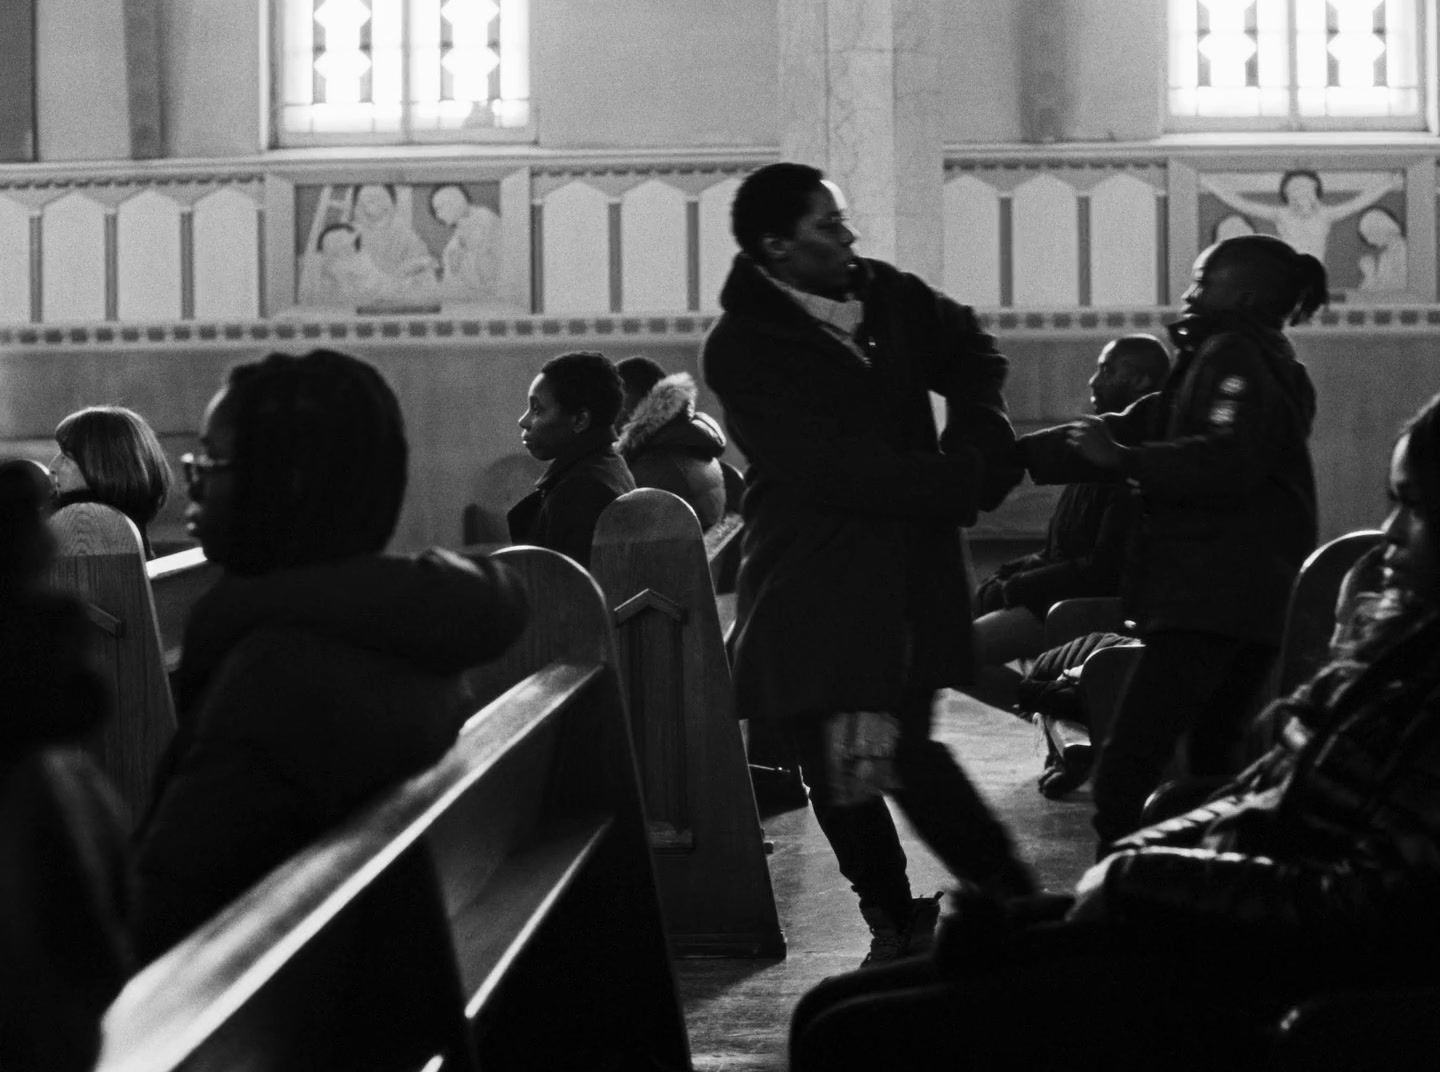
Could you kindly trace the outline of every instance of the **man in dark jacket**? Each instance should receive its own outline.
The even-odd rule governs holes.
[[[1122,596],[1122,575],[1133,541],[1139,512],[1133,489],[1119,481],[1068,484],[1061,495],[1049,525],[1045,547],[1038,552],[1005,562],[978,587],[976,595],[975,650],[979,664],[998,664],[1039,654],[1044,648],[1044,619],[1051,606],[1062,599]],[[1089,384],[1094,413],[1118,412],[1163,386],[1169,370],[1169,356],[1162,343],[1149,334],[1133,334],[1111,341],[1102,348]]]
[[[622,384],[613,364],[598,352],[578,351],[560,355],[546,362],[530,387],[526,410],[519,419],[522,445],[537,459],[550,463],[533,492],[511,507],[507,517],[512,541],[554,549],[588,567],[595,526],[600,513],[611,501],[638,486],[622,458],[615,452],[613,425],[622,403]]]
[[[693,377],[683,371],[667,376],[659,366],[643,357],[631,357],[616,365],[625,385],[626,406],[616,447],[626,462],[638,486],[667,490],[685,500],[695,512],[703,532],[723,515],[726,503],[725,477],[718,459],[728,445],[723,431],[712,417],[696,410],[697,389]]]
[[[1093,783],[1100,848],[1138,827],[1143,803],[1184,735],[1191,774],[1224,775],[1235,770],[1240,732],[1278,647],[1291,585],[1317,534],[1316,496],[1308,439],[1315,412],[1315,391],[1282,328],[1307,317],[1326,298],[1324,268],[1270,236],[1252,235],[1228,240],[1200,255],[1193,286],[1184,295],[1186,315],[1169,329],[1178,349],[1178,361],[1162,392],[1145,397],[1126,410],[1035,433],[1020,442],[1036,481],[1119,478],[1138,486],[1144,504],[1135,613],[1145,646],[1102,749]]]
[[[789,733],[819,821],[872,929],[871,962],[923,949],[933,929],[936,905],[911,898],[904,856],[885,801],[873,791],[887,785],[922,837],[957,876],[994,888],[1029,889],[1029,872],[1015,860],[1010,840],[943,745],[929,739],[932,695],[969,675],[969,613],[959,527],[1000,502],[1021,476],[1012,461],[1014,439],[1001,394],[1007,364],[971,312],[886,263],[857,259],[837,189],[814,168],[785,163],[760,168],[743,181],[731,217],[740,252],[721,293],[722,314],[703,346],[704,374],[725,408],[728,429],[748,461],[734,670],[738,707],[748,718],[781,720]],[[947,400],[946,432],[937,437],[928,391]]]

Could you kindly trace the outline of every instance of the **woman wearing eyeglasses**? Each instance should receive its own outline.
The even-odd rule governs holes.
[[[96,502],[113,507],[126,515],[137,526],[147,560],[154,556],[147,529],[166,502],[172,485],[172,473],[154,430],[138,413],[120,406],[98,406],[82,409],[65,417],[56,428],[55,437],[59,450],[49,466],[57,493],[56,510],[77,502]]]
[[[175,685],[179,728],[138,835],[136,946],[142,961],[155,958],[271,870],[379,791],[431,765],[448,749],[474,708],[462,672],[500,653],[518,634],[525,617],[523,593],[506,567],[486,559],[476,565],[439,550],[411,557],[381,554],[397,522],[406,483],[407,447],[397,399],[373,367],[345,354],[322,350],[298,358],[277,354],[235,369],[204,415],[200,453],[181,460],[189,487],[188,528],[225,575],[191,610]]]

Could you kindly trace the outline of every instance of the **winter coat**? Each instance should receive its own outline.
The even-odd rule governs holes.
[[[1434,909],[1440,886],[1440,613],[1429,611],[1393,625],[1373,654],[1336,662],[1266,713],[1284,728],[1272,750],[1198,809],[1120,840],[1103,889],[1107,915],[1173,927],[1215,925],[1276,940],[1298,939],[1315,948],[1361,954],[1380,964],[1407,957],[1420,961],[1430,975],[1440,948],[1440,917]]]
[[[0,1069],[82,1072],[93,1067],[100,1046],[100,1018],[133,969],[125,921],[131,895],[122,807],[97,766],[75,745],[96,732],[111,705],[100,676],[91,664],[88,649],[93,629],[79,600],[44,592],[0,590],[0,890]]]
[[[1013,435],[1001,394],[1007,364],[969,310],[883,262],[862,261],[856,281],[865,315],[856,339],[865,360],[835,338],[741,253],[720,294],[723,311],[703,345],[704,377],[723,403],[728,431],[747,459],[742,560],[737,581],[737,634],[734,669],[738,709],[749,717],[784,718],[815,712],[897,709],[903,686],[936,687],[965,680],[971,668],[968,597],[959,528],[999,503],[1018,480]],[[945,397],[949,416],[944,434],[937,437],[929,391]]]
[[[1162,391],[1139,400],[1123,412],[1102,417],[1116,442],[1133,447],[1120,474],[1092,468],[1067,445],[1063,427],[1023,436],[1020,444],[1033,478],[1042,483],[1128,478],[1141,492],[1142,512],[1135,613],[1142,633],[1168,628],[1203,631],[1248,642],[1278,646],[1292,582],[1317,538],[1316,494],[1308,440],[1315,412],[1315,393],[1305,369],[1281,332],[1236,317],[1186,319],[1176,337],[1178,360]]]
[[[1138,530],[1139,502],[1132,489],[1118,482],[1069,484],[1062,493],[1049,524],[1045,547],[1039,552],[1002,563],[995,575],[983,582],[976,596],[984,611],[986,591],[993,592],[994,608],[1023,606],[1042,620],[1057,601],[1076,598],[1128,596],[1133,568],[1129,564]]]
[[[639,486],[667,490],[685,500],[695,512],[702,530],[707,529],[723,516],[726,500],[724,474],[718,459],[727,446],[725,435],[713,418],[695,411],[697,389],[692,377],[683,371],[661,379],[639,403],[622,429],[616,445]]]
[[[195,604],[187,624],[177,682],[178,732],[157,778],[156,796],[138,835],[139,900],[136,924],[137,949],[145,961],[159,955],[277,866],[383,790],[435,763],[450,747],[474,706],[461,672],[498,654],[518,635],[525,616],[522,590],[506,568],[490,559],[471,564],[445,552],[431,551],[415,557],[365,556],[249,577],[225,576]]]
[[[583,436],[570,451],[552,460],[532,492],[513,506],[507,513],[507,521],[512,541],[552,549],[568,556],[588,568],[594,531],[600,513],[617,497],[636,488],[636,483],[624,461],[614,452],[609,429],[602,434]]]

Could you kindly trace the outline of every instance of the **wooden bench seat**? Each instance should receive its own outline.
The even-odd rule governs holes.
[[[454,1069],[586,1066],[601,1054],[625,1067],[690,1068],[688,1045],[668,958],[605,606],[591,578],[562,556],[530,547],[499,552],[525,577],[534,619],[508,654],[470,675],[479,692],[493,694],[440,763],[390,792],[313,846],[292,858],[130,982],[105,1017],[101,1072],[160,1072],[171,1069]]]

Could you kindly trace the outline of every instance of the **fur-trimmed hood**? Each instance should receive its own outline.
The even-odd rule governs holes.
[[[709,457],[719,456],[726,448],[726,436],[712,417],[694,410],[699,390],[689,372],[678,372],[661,379],[637,405],[630,418],[621,429],[615,448],[624,456],[631,457],[645,448],[661,446],[689,451]]]

